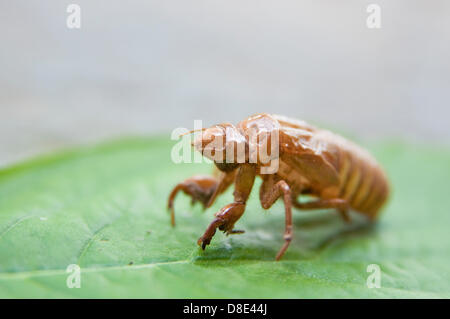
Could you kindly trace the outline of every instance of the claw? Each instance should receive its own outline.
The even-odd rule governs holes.
[[[208,244],[209,246],[210,240],[203,239],[203,237],[200,237],[197,242],[198,245],[201,246],[202,250],[206,250],[205,249]]]
[[[212,237],[210,238],[206,238],[203,236],[199,238],[197,242],[198,245],[201,246],[202,250],[205,250],[206,246],[210,244]]]
[[[176,185],[171,192],[168,199],[168,208],[171,214],[171,220],[172,226],[176,226],[175,225],[174,201],[177,194],[181,191],[190,196],[191,196],[191,205],[195,204],[198,200],[206,209],[206,204],[209,202],[211,197],[215,191],[218,183],[216,179],[212,177],[208,176],[195,176]]]
[[[245,233],[245,230],[230,230],[232,231],[227,231],[226,233],[227,237],[229,235],[237,234],[241,234]]]
[[[216,228],[221,226],[225,221],[221,218],[217,217],[213,221],[208,227],[204,234],[198,239],[197,244],[202,247],[203,251],[206,247],[206,246],[210,244],[212,238],[216,232]]]

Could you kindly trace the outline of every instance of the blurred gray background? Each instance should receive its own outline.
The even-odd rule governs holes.
[[[193,119],[203,119],[206,125],[227,121],[236,122],[251,114],[259,112],[274,112],[341,129],[362,138],[373,139],[396,138],[415,142],[450,145],[450,62],[450,4],[449,0],[419,1],[316,1],[219,1],[215,0],[169,1],[54,0],[38,1],[0,0],[0,167],[39,153],[74,145],[89,143],[124,135],[148,134],[171,131],[175,127],[193,127]],[[67,29],[66,24],[66,8],[71,2],[81,5],[81,29]],[[381,6],[382,29],[366,28],[367,5],[374,2]]]

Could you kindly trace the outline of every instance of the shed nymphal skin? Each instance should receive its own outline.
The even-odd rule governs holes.
[[[235,224],[243,214],[256,176],[261,177],[260,198],[263,209],[269,209],[279,198],[283,198],[285,209],[285,219],[284,244],[276,256],[276,261],[281,258],[291,242],[293,234],[291,207],[306,210],[332,208],[336,209],[346,222],[351,222],[347,211],[351,209],[364,215],[373,222],[386,201],[389,193],[389,185],[385,173],[372,156],[365,150],[337,134],[310,125],[305,122],[281,116],[262,113],[250,117],[235,125],[224,123],[203,130],[193,145],[202,155],[214,160],[217,172],[212,176],[195,176],[177,184],[169,195],[168,204],[172,218],[172,224],[175,225],[173,202],[179,190],[190,196],[193,202],[199,201],[206,208],[210,207],[218,196],[234,183],[234,201],[217,212],[214,219],[199,239],[198,244],[204,249],[210,242],[217,228],[227,234],[244,233],[233,228]],[[258,156],[251,157],[259,152],[264,143],[271,162],[277,162],[277,170],[267,175],[269,162]],[[307,195],[316,199],[306,202],[298,201],[301,195]],[[273,152],[274,135],[277,140],[277,152]],[[235,150],[231,155],[226,152],[231,149]]]

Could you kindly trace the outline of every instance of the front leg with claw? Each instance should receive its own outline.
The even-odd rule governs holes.
[[[245,210],[245,203],[235,202],[224,207],[218,212],[215,215],[216,217],[210,224],[203,235],[199,239],[197,243],[204,250],[206,246],[210,244],[212,238],[216,232],[217,227],[222,231],[228,235],[233,234],[243,233],[245,231],[238,230],[234,230],[234,225],[237,220],[241,217]]]
[[[255,166],[251,164],[241,164],[236,173],[235,181],[234,202],[222,208],[220,211],[215,214],[216,218],[211,223],[203,235],[199,239],[197,243],[204,249],[210,242],[215,233],[217,228],[227,234],[234,234],[243,233],[243,231],[233,229],[234,225],[243,214],[245,210],[245,204],[251,192],[254,183],[256,172]]]

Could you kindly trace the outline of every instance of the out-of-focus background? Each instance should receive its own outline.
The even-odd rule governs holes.
[[[176,127],[192,127],[194,119],[202,119],[206,125],[227,121],[236,122],[251,114],[259,112],[274,112],[341,129],[367,139],[398,138],[413,142],[431,142],[435,144],[450,144],[450,2],[446,0],[424,1],[331,1],[220,1],[214,0],[174,1],[50,0],[42,1],[0,1],[0,167],[36,154],[65,147],[128,135],[169,132]],[[371,2],[381,6],[381,29],[370,29],[366,27],[367,7]],[[81,29],[67,29],[67,7],[71,2],[81,5]]]

